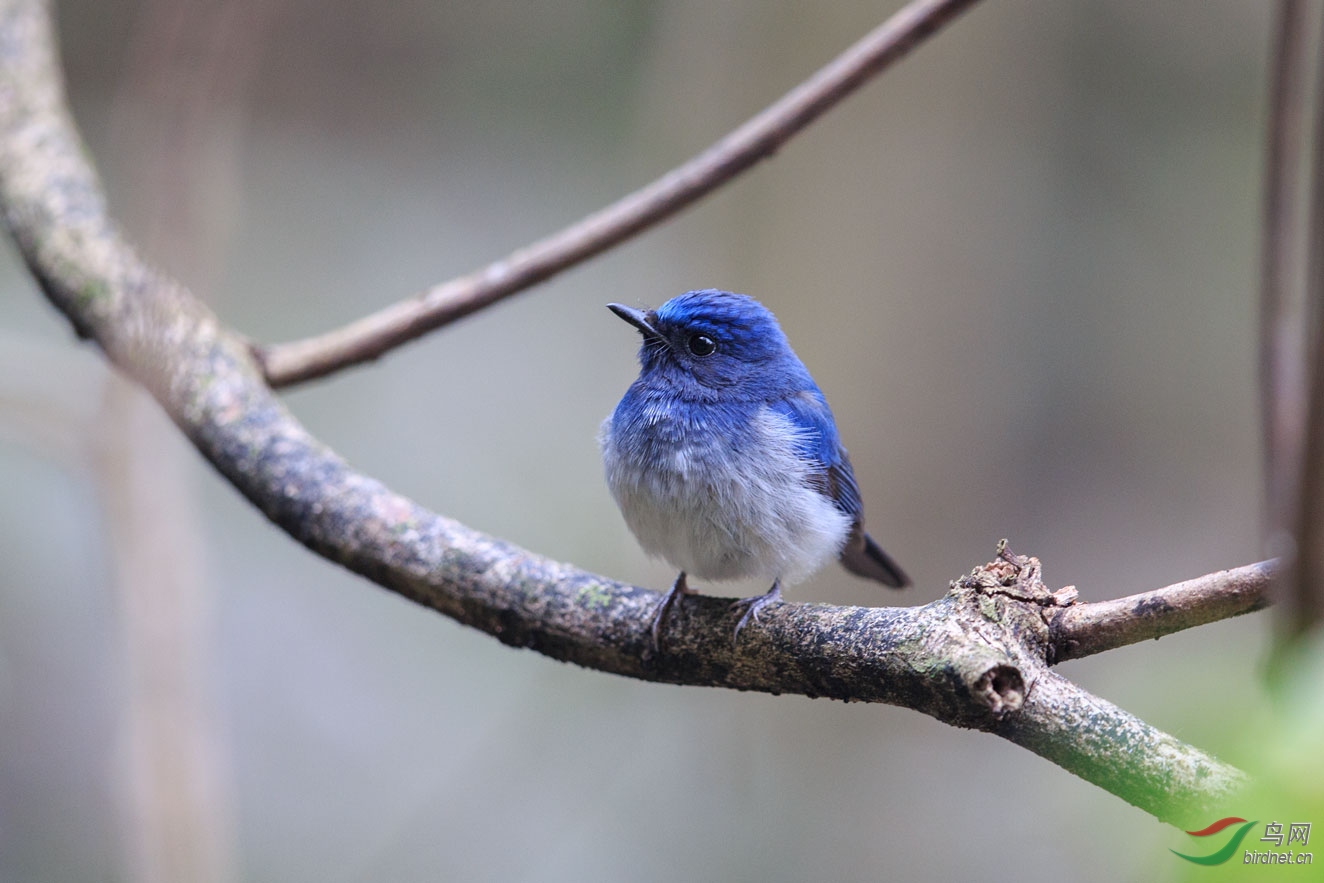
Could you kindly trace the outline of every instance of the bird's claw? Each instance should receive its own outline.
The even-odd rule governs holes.
[[[671,589],[657,606],[652,616],[650,629],[651,641],[651,648],[654,655],[660,653],[661,647],[661,629],[677,599],[682,595],[692,593],[687,584],[687,574],[682,571],[678,576]]]
[[[744,611],[737,622],[733,634],[733,643],[738,642],[738,637],[741,631],[750,620],[757,622],[759,612],[771,604],[780,602],[781,594],[779,581],[774,581],[773,585],[765,594],[742,599],[732,603],[730,609],[734,611]]]

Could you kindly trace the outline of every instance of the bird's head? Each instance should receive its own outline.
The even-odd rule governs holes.
[[[641,377],[676,384],[692,384],[711,390],[726,390],[736,386],[761,395],[769,387],[801,382],[809,376],[791,348],[774,315],[757,301],[745,295],[712,289],[689,291],[670,300],[655,310],[640,310],[613,303],[608,306],[616,315],[637,328],[644,339],[640,351]]]

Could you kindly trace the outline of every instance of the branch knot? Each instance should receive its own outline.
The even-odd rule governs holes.
[[[983,595],[996,595],[1037,604],[1044,607],[1066,607],[1077,601],[1078,593],[1074,586],[1067,586],[1056,591],[1049,590],[1042,580],[1042,564],[1036,557],[1017,555],[1009,550],[1006,539],[999,542],[994,560],[974,569],[970,574],[952,583],[953,592],[964,589]]]

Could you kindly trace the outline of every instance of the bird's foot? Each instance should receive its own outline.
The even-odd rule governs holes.
[[[776,580],[768,591],[762,595],[750,597],[736,601],[730,606],[733,611],[744,610],[735,627],[733,635],[733,642],[737,642],[739,633],[750,620],[758,622],[758,613],[766,607],[781,600],[781,592],[779,580]]]
[[[653,613],[650,630],[653,654],[659,653],[661,648],[661,629],[675,602],[682,595],[695,593],[687,586],[687,574],[682,570],[675,581],[671,589],[657,607]]]

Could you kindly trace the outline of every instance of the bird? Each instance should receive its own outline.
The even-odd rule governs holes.
[[[598,436],[607,486],[631,532],[646,552],[680,570],[670,590],[653,612],[650,630],[653,651],[660,650],[662,628],[680,596],[693,593],[688,577],[719,581],[759,577],[773,581],[765,593],[736,601],[733,640],[762,610],[781,599],[781,587],[802,581],[834,556],[849,572],[898,589],[911,584],[904,570],[865,532],[861,494],[827,400],[789,343],[773,313],[752,297],[714,288],[684,292],[651,311],[610,302],[606,307],[641,334],[639,375],[603,423]]]

